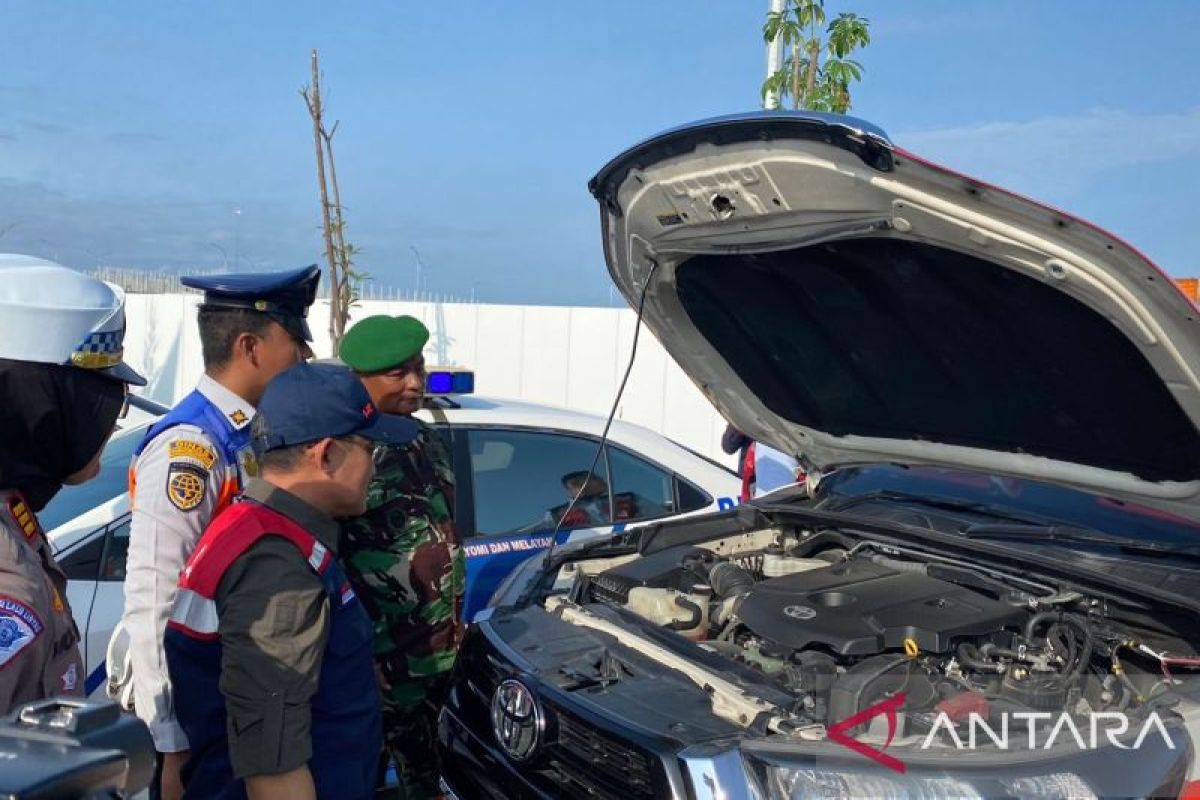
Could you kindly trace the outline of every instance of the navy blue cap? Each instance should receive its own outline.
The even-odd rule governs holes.
[[[255,310],[265,313],[286,329],[292,336],[305,341],[313,341],[306,321],[307,311],[315,300],[320,278],[320,269],[315,264],[298,270],[262,273],[239,273],[181,277],[182,285],[206,292],[201,310],[244,309]]]
[[[284,447],[306,444],[324,439],[355,435],[390,444],[406,444],[417,437],[419,424],[409,417],[381,413],[375,406],[359,377],[342,365],[301,363],[280,374],[269,382],[256,409],[266,433],[256,437],[253,443],[255,450],[260,453]]]

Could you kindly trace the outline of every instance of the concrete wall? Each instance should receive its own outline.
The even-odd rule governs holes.
[[[409,314],[423,320],[432,332],[425,353],[429,365],[472,367],[476,373],[476,391],[481,394],[556,405],[602,415],[608,413],[628,360],[636,315],[629,309],[367,301],[354,311],[354,320],[379,313]],[[633,373],[617,411],[618,418],[641,424],[697,451],[731,464],[718,445],[725,423],[650,333],[643,329]],[[126,359],[149,378],[144,394],[165,403],[173,403],[191,389],[202,371],[201,350],[195,320],[199,296],[194,294],[129,295]],[[318,300],[308,318],[315,340],[312,347],[320,358],[330,355],[327,303]]]

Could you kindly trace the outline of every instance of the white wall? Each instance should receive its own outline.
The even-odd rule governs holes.
[[[470,367],[476,371],[476,391],[481,394],[556,405],[606,416],[627,363],[636,319],[630,309],[366,301],[353,314],[354,320],[375,314],[408,314],[423,320],[432,333],[425,352],[429,365]],[[634,369],[616,416],[660,432],[686,446],[731,465],[734,460],[720,452],[719,441],[725,423],[648,330],[642,330]],[[200,296],[193,294],[129,295],[127,309],[126,359],[149,378],[144,394],[165,403],[174,403],[191,389],[202,372],[201,350],[195,319]],[[319,300],[308,317],[314,336],[313,348],[319,358],[330,355],[327,303]]]

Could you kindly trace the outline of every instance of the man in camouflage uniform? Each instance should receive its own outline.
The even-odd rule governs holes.
[[[451,463],[439,432],[420,422],[421,430],[414,442],[400,446],[378,445],[374,453],[376,472],[369,490],[366,513],[343,523],[340,555],[352,583],[375,624],[375,653],[383,700],[386,754],[395,761],[407,800],[437,797],[436,719],[461,636],[460,614],[465,585],[464,558],[453,522],[454,481]],[[379,315],[363,319],[347,332],[340,347],[340,358],[359,375],[377,407],[384,413],[410,415],[420,408],[424,396],[425,366],[421,351],[430,333],[416,318]]]

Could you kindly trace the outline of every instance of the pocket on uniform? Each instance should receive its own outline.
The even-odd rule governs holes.
[[[281,692],[272,692],[263,697],[246,698],[236,694],[225,693],[227,725],[226,733],[236,772],[273,771],[284,757],[285,700]]]

